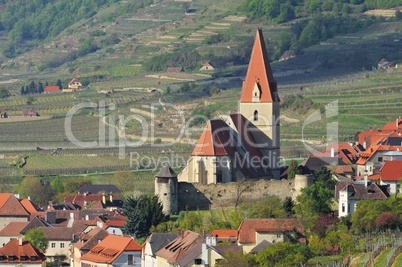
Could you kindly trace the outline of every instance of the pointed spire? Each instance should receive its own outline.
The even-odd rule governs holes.
[[[243,83],[241,102],[277,102],[280,101],[277,91],[277,85],[272,73],[271,67],[269,62],[266,48],[261,28],[258,28],[255,39],[247,73],[245,80]],[[260,95],[257,97],[260,98],[256,101],[255,96],[255,91],[253,95],[253,91],[256,86],[261,89]]]

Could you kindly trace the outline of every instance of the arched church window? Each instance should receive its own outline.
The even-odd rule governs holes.
[[[258,121],[258,112],[256,109],[254,112],[253,119],[254,121]]]

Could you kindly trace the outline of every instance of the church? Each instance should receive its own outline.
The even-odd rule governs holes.
[[[280,179],[280,101],[277,89],[277,84],[272,73],[262,32],[259,27],[256,34],[246,76],[243,83],[239,107],[239,112],[208,121],[184,169],[178,176],[178,181],[182,182],[208,184],[225,183],[248,179]]]

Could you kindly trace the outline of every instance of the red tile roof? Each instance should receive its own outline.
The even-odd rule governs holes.
[[[381,151],[395,151],[399,149],[401,150],[402,146],[381,145],[380,145],[373,145],[368,148],[363,152],[362,152],[358,155],[360,156],[359,160],[356,163],[359,165],[364,165],[376,152]]]
[[[135,240],[130,237],[113,235],[109,235],[103,239],[98,245],[94,247],[86,254],[81,257],[81,261],[87,261],[101,263],[108,263],[108,264],[112,263],[125,251],[137,251],[141,252],[141,247]]]
[[[260,102],[275,102],[280,100],[277,93],[277,85],[272,73],[271,67],[268,58],[267,51],[261,29],[258,29],[256,35],[251,56],[247,73],[242,89],[241,102],[252,102],[253,94],[253,90],[256,84],[258,84],[261,91],[261,95]]]
[[[35,263],[42,263],[45,259],[43,252],[37,249],[28,241],[22,241],[21,246],[18,239],[13,239],[8,242],[4,247],[0,248],[0,256],[2,256],[0,262],[9,262],[8,258],[12,256],[15,259],[12,261],[13,265],[18,265],[18,263],[24,264]],[[35,257],[35,260],[31,260],[31,257]],[[26,257],[24,260],[20,257]]]
[[[77,78],[73,78],[68,84],[69,85],[73,85],[71,84],[78,83],[79,82]]]
[[[60,90],[59,86],[45,86],[44,88],[44,92],[60,92]]]
[[[180,261],[188,255],[193,253],[191,252],[197,250],[199,245],[205,241],[203,237],[199,234],[191,231],[187,231],[183,232],[179,232],[178,237],[158,251],[156,253],[157,256],[165,259],[172,264]]]
[[[42,211],[39,207],[30,200],[28,199],[23,199],[21,200],[20,201],[21,205],[25,208],[25,210],[31,214],[34,213]]]
[[[193,156],[222,156],[233,155],[235,151],[231,138],[233,138],[233,134],[230,127],[224,121],[220,120],[211,120],[208,121],[200,138],[192,153]]]
[[[16,236],[16,237],[20,235],[20,233],[29,223],[28,221],[24,222],[18,222],[14,221],[16,222],[11,222],[3,228],[0,232],[0,236]]]
[[[237,238],[238,234],[238,230],[212,230],[211,233],[212,236],[220,238],[228,238],[233,237]]]
[[[29,217],[29,214],[14,195],[10,193],[0,193],[0,216],[24,216]]]
[[[280,232],[282,233],[292,231],[294,230],[302,236],[304,236],[304,229],[301,224],[299,220],[295,219],[244,219],[239,228],[238,242],[241,244],[256,244],[256,232],[270,232],[275,233]]]
[[[380,172],[380,179],[383,181],[400,181],[402,178],[402,161],[388,161],[381,167]]]

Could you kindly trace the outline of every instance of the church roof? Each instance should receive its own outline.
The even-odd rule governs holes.
[[[252,93],[255,86],[257,84],[261,91],[261,95],[260,102],[276,102],[280,101],[277,91],[277,85],[272,73],[272,70],[268,58],[267,51],[261,29],[258,29],[256,35],[251,56],[247,73],[245,80],[243,83],[241,102],[252,102],[253,93]]]
[[[264,160],[263,155],[259,149],[248,126],[246,119],[240,113],[230,114],[230,119],[233,124],[234,128],[230,127],[226,122],[220,119],[208,121],[200,138],[192,153],[192,156],[235,156],[233,163],[242,174],[246,177],[252,178],[257,177],[261,177],[265,175],[262,164],[268,164],[265,162],[260,162],[260,164],[251,164],[251,160]]]
[[[223,120],[217,119],[219,120],[212,120],[208,121],[200,138],[199,139],[197,144],[192,153],[192,156],[222,156],[233,155],[235,151],[231,138],[233,138],[232,130]]]

